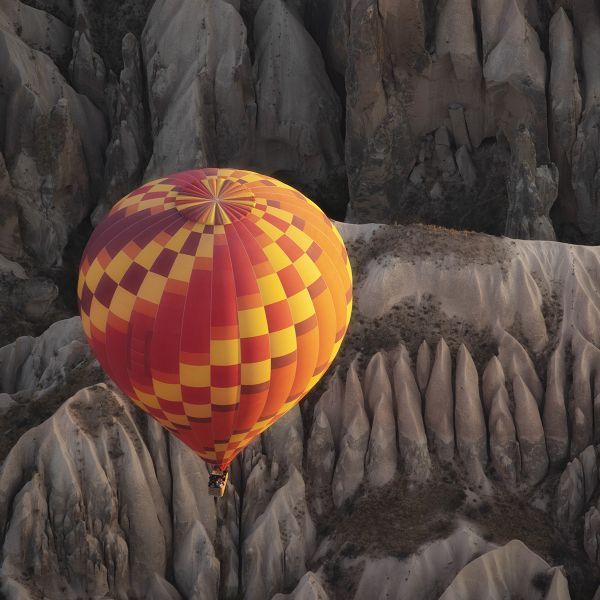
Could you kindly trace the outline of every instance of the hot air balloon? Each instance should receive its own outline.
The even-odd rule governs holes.
[[[78,283],[78,296],[83,328],[96,358],[118,387],[139,407],[186,444],[207,463],[215,466],[213,484],[222,495],[229,463],[246,446],[299,402],[325,373],[339,349],[349,324],[352,302],[352,275],[345,246],[334,225],[315,204],[293,188],[269,177],[243,170],[206,168],[179,173],[147,183],[120,200],[96,228],[83,252]]]

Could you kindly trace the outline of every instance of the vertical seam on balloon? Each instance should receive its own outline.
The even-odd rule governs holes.
[[[240,411],[241,389],[241,379],[242,359],[240,329],[239,312],[238,295],[234,271],[234,267],[230,252],[229,251],[229,242],[227,234],[225,232],[225,227],[232,225],[230,224],[224,226],[224,231],[223,236],[226,242],[226,246],[228,250],[227,254],[231,267],[231,277],[232,277],[236,309],[237,334],[238,350],[240,359],[238,364],[239,374],[239,380],[237,392],[237,406],[234,417],[226,448],[225,449],[222,464],[229,464],[232,460],[225,460],[225,453],[227,453],[231,438],[235,430],[235,425]]]
[[[260,246],[256,241],[250,230],[245,226],[245,219],[241,219],[233,223],[237,234],[237,226],[243,227],[247,231],[250,236],[250,238],[260,250],[262,250]],[[271,380],[272,366],[272,352],[270,334],[269,330],[268,340],[269,342],[269,357],[268,359],[270,364],[269,381]],[[268,399],[268,392],[257,420],[254,425],[260,420]],[[265,304],[260,285],[258,285],[259,293],[261,299],[261,303],[264,309]],[[257,276],[256,270],[254,264],[248,255],[248,256],[254,275]],[[252,431],[252,427],[243,439],[243,442],[247,440]],[[245,245],[243,243],[244,251],[248,254]],[[266,319],[267,323],[268,328],[268,319]]]
[[[181,352],[183,336],[183,330],[187,305],[190,296],[189,288],[185,298],[183,310],[183,317],[181,323],[180,338],[178,352],[178,356],[180,364],[179,374],[180,386],[181,384]],[[212,255],[211,259],[212,263],[210,271],[209,298],[209,316],[212,310],[212,289],[214,258],[214,235],[211,235],[213,243]],[[210,422],[213,447],[213,451],[215,455],[215,461],[213,462],[200,457],[203,460],[211,464],[216,464],[216,455],[214,429],[211,416]],[[209,357],[208,361],[209,367],[209,393],[211,388],[210,353],[210,332],[212,325],[209,318]],[[192,436],[197,440],[199,448],[203,446],[202,441],[198,436],[192,422],[190,432],[191,430]],[[205,233],[200,233],[200,240]],[[212,406],[212,399],[211,401],[211,408]],[[185,405],[184,407],[184,414],[185,412]],[[198,248],[200,245],[199,241]]]
[[[313,310],[314,315],[317,319],[318,324],[318,319],[316,307],[308,289],[296,267],[293,261],[292,262],[290,258],[290,265],[298,276],[302,281],[303,288],[308,294]],[[306,383],[304,387],[306,387],[312,378],[315,370],[318,366],[319,351],[317,351],[316,361],[314,367],[312,368],[311,375]],[[320,274],[322,272],[309,255],[305,252],[302,254],[312,261],[312,263]],[[296,388],[296,383],[297,369],[292,384],[292,389]],[[287,232],[292,225],[290,222],[290,226],[278,239],[286,235]],[[306,232],[302,231],[301,233],[310,239],[312,239]],[[275,240],[270,236],[269,236],[273,243],[277,244],[277,240]],[[278,272],[276,272],[278,278],[283,286],[283,282],[282,282]],[[335,305],[333,305],[333,301],[332,299],[333,311],[332,311],[335,315]],[[289,399],[289,395],[286,401],[282,405],[286,404]],[[299,338],[296,334],[296,340]],[[293,314],[290,307],[290,312]],[[295,363],[298,364],[298,359]],[[297,342],[296,344],[297,348],[298,346]],[[294,327],[296,324],[294,322]],[[320,276],[322,277],[322,273]]]
[[[294,378],[292,381],[290,388],[290,393],[293,386],[297,371],[298,359],[297,356],[294,362]],[[284,299],[288,307],[289,312],[292,316],[292,311],[288,301],[287,294]],[[278,273],[276,270],[273,271],[285,291],[282,283]],[[249,230],[244,223],[244,220],[237,221],[242,224],[251,235],[253,233]],[[280,407],[288,401],[289,395],[288,391],[288,398],[284,399],[281,404]],[[298,348],[297,343],[297,337],[295,338],[296,342],[295,345],[296,349],[296,353]],[[264,414],[261,414],[259,421],[264,418]],[[269,238],[274,243],[276,243],[270,235]],[[271,355],[270,359],[272,363],[273,358]],[[274,416],[273,414],[268,416]],[[271,333],[269,330],[269,334]],[[263,411],[264,413],[264,406]],[[264,306],[264,300],[263,303]],[[267,321],[268,324],[268,318]]]
[[[217,456],[216,441],[212,408],[213,407],[212,394],[212,354],[211,350],[212,342],[212,316],[213,294],[214,269],[215,237],[214,232],[211,234],[212,246],[212,263],[210,273],[210,284],[209,288],[210,292],[209,325],[209,356],[208,360],[209,368],[209,392],[211,412],[210,422],[210,426],[212,437],[212,445],[215,458],[213,464],[217,465],[219,464]]]
[[[153,389],[154,389],[154,368],[158,366],[152,360],[152,352],[155,348],[156,343],[156,326],[166,295],[164,290],[157,306],[156,313],[152,329],[150,343],[150,356],[145,357],[146,364],[149,365],[150,373],[150,377]],[[185,309],[185,305],[188,295],[185,295],[184,306],[181,312],[181,323],[179,335],[179,348],[181,345],[181,340],[183,328],[183,320]],[[182,395],[180,372],[178,372],[178,383],[180,390],[180,394]],[[172,280],[169,276],[164,277],[167,281],[165,285],[165,290],[168,282]],[[191,427],[188,416],[183,409],[188,424]],[[171,423],[176,428],[181,424],[177,423]],[[181,397],[181,403],[183,408],[183,395]],[[161,411],[165,412],[161,405]],[[160,403],[157,398],[158,405],[160,405]],[[157,396],[156,391],[153,395]]]
[[[248,263],[254,272],[254,266],[245,245],[242,240],[236,228],[235,223],[240,223],[243,219],[230,223],[230,230],[235,233],[236,236],[240,243],[240,246],[248,260]],[[239,413],[241,406],[238,406],[238,410],[236,412],[233,431],[236,431],[239,418]],[[269,338],[269,380],[271,373],[271,366],[270,335]],[[240,342],[240,365],[244,364],[241,355],[241,336],[239,336]],[[262,305],[264,310],[264,303],[260,289],[260,286],[257,285],[261,299]],[[261,415],[267,400],[268,392],[265,396],[265,401],[261,409],[260,413]],[[240,400],[241,398],[241,366],[240,367]],[[237,306],[238,314],[238,330],[239,328],[239,306]],[[246,440],[248,433],[244,436],[243,440]],[[268,321],[265,313],[265,320],[268,325]],[[233,459],[240,451],[239,450],[234,455]],[[236,292],[236,306],[238,298]]]

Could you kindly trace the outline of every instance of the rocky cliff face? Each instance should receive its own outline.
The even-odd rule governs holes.
[[[329,0],[315,4],[314,0],[180,0],[173,2],[138,0],[116,3],[6,0],[0,12],[4,56],[0,146],[0,192],[2,196],[2,253],[11,260],[29,252],[40,265],[59,264],[70,234],[97,205],[96,221],[119,196],[145,179],[190,166],[235,165],[271,173],[303,188],[335,216],[361,222],[420,221],[535,239],[558,239],[599,244],[597,153],[599,9],[593,0],[552,1],[378,0]]]
[[[594,0],[110,0],[4,0],[0,2],[0,594],[10,598],[224,598],[316,600],[375,597],[406,599],[524,598],[589,600],[600,597],[600,277],[599,230],[600,9]],[[138,411],[106,379],[89,352],[74,312],[74,272],[89,231],[120,197],[145,180],[173,171],[217,164],[259,170],[298,186],[334,217],[368,225],[339,224],[352,259],[356,282],[353,322],[336,367],[309,397],[236,459],[227,498],[217,504],[207,500],[205,464]],[[422,222],[539,241],[525,241],[395,223]]]
[[[312,395],[235,459],[228,496],[216,504],[206,496],[207,469],[202,461],[134,408],[100,373],[83,342],[78,319],[59,322],[39,339],[23,338],[0,350],[3,427],[16,428],[24,415],[32,428],[4,449],[0,478],[0,578],[7,598],[61,597],[236,598],[363,598],[369,595],[402,599],[517,597],[546,599],[591,598],[600,584],[598,499],[600,495],[597,418],[600,360],[597,307],[600,255],[596,249],[546,242],[526,242],[420,227],[339,225],[351,253],[356,278],[355,315],[336,368]],[[54,415],[44,422],[28,414],[29,406],[53,406]],[[63,405],[53,401],[72,395]]]
[[[7,0],[0,7],[0,49],[4,66],[0,78],[0,254],[24,266],[27,277],[58,280],[62,299],[88,232],[121,196],[151,177],[195,166],[235,166],[262,171],[298,186],[335,218],[356,222],[421,222],[528,239],[551,239],[588,244],[600,244],[598,188],[598,48],[600,44],[600,10],[593,0],[556,1],[546,0],[384,0],[201,0],[104,2],[52,0]],[[30,333],[42,333],[36,321],[13,313]]]

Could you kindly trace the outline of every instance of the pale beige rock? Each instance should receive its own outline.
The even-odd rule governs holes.
[[[182,600],[181,596],[175,587],[174,587],[167,581],[156,574],[151,577],[150,583],[146,592],[146,597],[149,600]]]
[[[200,521],[195,521],[187,526],[187,530],[185,534],[179,541],[175,547],[176,551],[176,559],[174,568],[175,576],[179,586],[186,598],[214,600],[218,598],[218,588],[220,573],[220,565],[215,556],[213,546],[207,533]]]
[[[1,576],[22,581],[34,597],[41,589],[52,596],[54,588],[61,597],[74,598],[83,594],[115,597],[172,597],[201,598],[238,596],[239,499],[232,483],[218,508],[206,492],[208,476],[206,465],[185,446],[138,412],[121,394],[101,384],[83,390],[65,403],[51,419],[28,432],[12,450],[0,470],[0,520],[4,532],[1,540],[3,557]]]
[[[145,171],[144,180],[189,168],[218,164],[224,167],[244,155],[253,130],[256,110],[246,29],[241,17],[234,7],[221,0],[210,0],[200,3],[190,0],[160,0],[154,3],[142,34],[141,43],[148,88],[152,135],[154,140],[152,157]],[[178,43],[183,39],[191,41],[185,44]]]
[[[81,325],[81,320],[77,316],[67,320],[56,322],[38,338],[24,337],[19,338],[13,343],[0,349],[0,387],[4,392],[13,393],[26,390],[31,390],[37,387],[48,387],[54,383],[64,380],[67,372],[77,364],[91,355]]]
[[[538,407],[534,398],[520,376],[516,375],[513,379],[513,391],[515,403],[515,414],[514,418],[520,450],[522,471],[521,470],[522,479],[530,485],[535,485],[541,481],[547,473],[549,462],[546,446],[544,432]]]
[[[550,358],[547,373],[547,380],[543,414],[543,422],[549,458],[552,464],[562,464],[569,457],[569,432],[567,414],[565,402],[565,377],[564,350],[560,346]]]
[[[153,419],[148,419],[146,434],[148,439],[148,448],[154,464],[157,479],[163,495],[168,505],[171,505],[173,500],[173,484],[170,469],[170,462],[169,439],[164,433],[164,429]]]
[[[308,571],[302,578],[294,590],[289,594],[276,594],[271,600],[329,600],[329,597],[325,591],[318,578],[312,571]]]
[[[257,110],[255,164],[260,172],[290,171],[298,181],[318,183],[324,186],[328,175],[342,166],[343,145],[340,132],[341,104],[327,76],[321,51],[300,20],[283,0],[262,0],[254,21],[255,56],[254,67]]]
[[[364,385],[366,401],[365,407],[372,422],[378,405],[383,397],[391,404],[392,393],[392,389],[388,373],[386,356],[382,352],[378,352],[372,357],[367,366],[364,377]]]
[[[396,429],[391,396],[382,393],[377,401],[372,423],[367,451],[365,459],[366,475],[367,482],[374,487],[384,486],[392,480],[396,472],[398,458],[397,454]]]
[[[239,522],[240,508],[240,501],[236,491],[232,494],[230,490],[226,495],[224,500],[217,504],[217,521],[223,525],[218,528],[215,546],[220,564],[220,573],[219,594],[227,598],[233,598],[239,594],[239,580],[240,568],[238,547],[240,538]],[[232,478],[231,484],[236,486],[235,491],[243,486]]]
[[[572,158],[573,168],[573,185],[577,202],[577,224],[591,244],[600,244],[600,231],[598,205],[596,199],[597,191],[597,175],[599,164],[597,153],[600,146],[600,138],[598,134],[598,127],[600,123],[600,78],[599,74],[600,40],[600,13],[597,6],[593,0],[577,0],[573,5],[573,14],[576,28],[581,41],[583,74],[585,83],[584,109],[582,121],[579,125]]]
[[[503,333],[500,338],[498,357],[507,379],[511,382],[517,376],[521,379],[535,399],[537,405],[541,407],[544,392],[543,387],[535,369],[532,359],[524,347],[514,338],[509,333]]]
[[[565,531],[569,529],[583,513],[585,505],[584,500],[585,493],[584,474],[581,462],[577,457],[570,461],[561,476],[556,492],[556,515],[559,526]]]
[[[170,456],[169,467],[172,479],[172,497],[170,509],[175,516],[173,520],[173,568],[177,587],[186,598],[218,597],[219,589],[236,595],[238,588],[238,545],[239,501],[236,490],[232,485],[228,486],[226,497],[216,506],[207,492],[208,473],[205,465],[182,443],[174,439],[169,441]]]
[[[435,359],[425,396],[424,422],[431,451],[436,454],[439,459],[444,462],[450,461],[454,456],[455,437],[454,432],[454,401],[452,385],[452,362],[449,349],[444,339],[442,337],[437,344]]]
[[[486,479],[484,473],[487,463],[487,432],[484,414],[479,392],[478,374],[472,358],[465,345],[461,343],[456,360],[454,425],[455,427],[457,451],[466,468],[469,477],[478,483]]]
[[[556,12],[550,22],[549,37],[551,64],[549,97],[551,122],[550,133],[550,144],[553,162],[557,164],[560,173],[558,202],[565,220],[576,224],[576,201],[572,183],[572,152],[577,134],[577,127],[580,119],[582,108],[579,80],[576,68],[575,50],[576,46],[572,24],[562,6]]]
[[[396,600],[428,600],[439,597],[440,590],[444,590],[461,569],[471,561],[473,557],[494,548],[466,525],[456,529],[448,538],[425,543],[418,552],[402,560],[390,557],[384,558],[367,558],[353,599],[358,600],[364,598],[390,598]]]
[[[364,477],[365,461],[365,456],[368,446],[369,434],[368,421],[364,413],[359,412],[345,430],[334,472],[332,483],[332,496],[334,505],[338,507],[355,494]]]
[[[582,467],[584,479],[584,502],[586,503],[591,500],[598,486],[598,464],[596,451],[594,446],[588,446],[579,456]]]
[[[73,36],[73,30],[62,21],[47,12],[17,0],[4,1],[0,9],[0,28],[17,32],[18,37],[26,44],[32,48],[48,55],[54,62],[58,63],[65,60],[71,50],[71,40]]]
[[[521,597],[533,600],[570,600],[566,578],[559,568],[553,568],[519,540],[513,540],[504,546],[486,553],[465,566],[439,599],[442,600],[478,600],[483,597],[492,600],[501,600],[508,597]],[[535,585],[535,577],[541,573],[548,577],[552,591],[548,592]],[[560,584],[555,580],[563,580]]]
[[[505,385],[506,381],[502,365],[497,356],[493,356],[489,361],[484,370],[482,377],[482,394],[483,404],[486,415],[490,414],[496,395],[502,390],[503,400],[509,407],[510,401],[507,394]]]
[[[112,121],[111,139],[106,151],[106,160],[104,176],[104,192],[101,201],[92,214],[92,221],[96,224],[116,202],[127,194],[139,184],[149,155],[148,125],[146,121],[144,102],[145,87],[140,44],[132,32],[123,36],[122,45],[123,69],[120,75],[116,96],[116,104]]]
[[[435,29],[435,53],[421,58],[420,63],[408,82],[409,92],[405,94],[406,86],[402,86],[399,94],[406,106],[413,135],[422,136],[434,131],[442,125],[451,126],[456,144],[478,147],[486,136],[494,134],[492,121],[486,123],[484,89],[482,82],[482,68],[480,63],[476,25],[472,3],[467,0],[445,0],[437,4],[438,14]]]
[[[95,51],[89,24],[86,16],[87,10],[80,0],[75,0],[74,4],[75,12],[75,29],[72,42],[72,57],[69,67],[69,76],[74,88],[80,93],[90,98],[96,106],[101,107],[105,106],[105,87],[107,75],[106,68],[100,55]]]
[[[537,166],[537,156],[533,137],[531,131],[523,125],[519,125],[511,134],[511,148],[512,154],[507,186],[509,205],[504,235],[511,237],[525,239],[555,240],[556,236],[550,217],[550,211],[558,195],[559,172],[555,164]]]
[[[329,421],[320,401],[315,408],[312,427],[307,445],[307,470],[311,478],[311,484],[315,492],[315,509],[319,515],[325,511],[323,496],[329,493],[335,464],[335,446]]]
[[[503,383],[491,400],[489,412],[489,442],[491,462],[498,476],[508,485],[514,487],[517,483],[521,468],[521,457],[513,417],[509,407],[506,389]]]
[[[488,96],[487,102],[497,126],[503,130],[505,136],[512,142],[519,126],[523,125],[532,131],[538,158],[542,164],[547,162],[548,152],[546,95],[546,64],[537,33],[528,22],[521,4],[518,0],[479,0],[478,4],[481,22],[484,61],[483,70]]]
[[[11,451],[0,472],[0,522],[5,533],[3,540],[3,574],[22,579],[21,573],[29,572],[28,585],[54,595],[90,594],[123,597],[133,594],[144,596],[153,573],[165,578],[167,555],[172,536],[169,512],[155,477],[152,462],[141,433],[132,416],[130,404],[103,385],[81,391],[61,408],[52,419],[29,431]],[[51,544],[45,531],[53,531]]]
[[[368,428],[368,418],[365,409],[365,402],[364,393],[359,373],[359,362],[358,357],[353,360],[348,369],[346,376],[343,401],[341,407],[341,429],[344,433],[348,425],[355,420],[357,414],[363,414],[367,421]]]
[[[364,265],[364,282],[355,291],[356,309],[370,319],[383,317],[397,304],[431,296],[439,305],[446,318],[468,323],[478,330],[491,329],[494,337],[507,350],[500,357],[501,363],[514,364],[511,368],[518,371],[542,402],[543,390],[527,352],[520,351],[512,339],[500,340],[517,325],[524,345],[534,353],[539,353],[547,346],[549,339],[543,312],[543,288],[549,293],[555,292],[565,308],[565,320],[560,327],[564,331],[572,321],[594,341],[597,334],[592,320],[598,312],[591,300],[594,292],[586,280],[583,269],[596,269],[598,259],[595,252],[582,247],[573,248],[563,244],[546,244],[517,245],[511,241],[476,236],[477,242],[466,246],[466,239],[441,232],[430,237],[425,231],[413,232],[400,226],[381,227],[366,243],[375,243],[393,238],[395,242],[394,258],[383,258]],[[428,340],[434,338],[437,331],[431,326],[426,331]],[[571,308],[567,289],[572,291],[576,305]],[[533,276],[535,272],[541,274],[542,290]],[[573,257],[582,270],[571,271]],[[425,239],[428,252],[421,252]],[[423,330],[414,333],[423,339]],[[502,260],[490,259],[502,255]],[[512,373],[505,367],[507,377]]]
[[[592,390],[592,374],[597,372],[600,367],[600,350],[578,332],[572,337],[571,350],[573,358],[571,395],[572,399],[568,406],[571,417],[571,457],[579,454],[594,441],[594,416]]]
[[[584,520],[584,531],[583,540],[584,548],[591,562],[597,565],[600,564],[600,512],[596,507],[592,507],[586,514]]]
[[[257,520],[265,511],[273,495],[273,486],[271,482],[271,476],[267,458],[261,453],[258,460],[255,464],[246,480],[244,491],[244,497],[245,501],[242,508],[242,517],[241,524],[242,538],[245,539],[249,534]]]
[[[279,419],[276,426],[270,428],[262,435],[261,439],[265,453],[270,457],[272,463],[276,462],[285,472],[293,465],[297,469],[301,471],[303,455],[303,448],[304,430],[299,406],[297,404]]]
[[[333,501],[336,507],[341,506],[345,501],[353,496],[364,478],[365,462],[365,456],[367,451],[370,433],[369,421],[364,408],[364,399],[361,384],[357,372],[356,360],[349,367],[346,379],[344,403],[342,410],[342,428],[343,434],[341,438],[340,447],[332,481],[332,493]]]
[[[406,476],[412,481],[425,481],[430,477],[431,463],[427,442],[427,438],[423,420],[421,396],[411,368],[409,355],[405,347],[401,345],[393,371],[395,408],[398,436],[398,443],[401,460],[404,466]]]
[[[292,468],[288,482],[275,493],[268,508],[257,520],[252,530],[244,539],[242,550],[242,586],[244,597],[250,600],[262,600],[287,587],[294,587],[307,570],[307,563],[315,549],[315,528],[306,505],[304,481],[298,471]]]
[[[417,358],[416,371],[417,381],[420,391],[424,394],[429,380],[431,369],[432,356],[431,355],[431,350],[426,340],[424,340],[419,347]]]
[[[481,78],[481,66],[477,49],[477,41],[472,6],[468,0],[446,0],[440,3],[435,45],[438,56],[449,55],[452,62],[453,69],[456,77],[459,81],[474,81]],[[458,140],[455,128],[455,140],[460,144],[469,145],[468,138]],[[459,127],[462,131],[463,124]],[[450,112],[452,118],[452,106]]]
[[[514,410],[514,404],[510,399],[506,388],[504,372],[500,361],[496,355],[489,361],[484,371],[482,379],[482,386],[485,411],[488,417],[490,455],[496,472],[504,482],[512,486],[516,485],[521,467],[521,460],[511,408]]]
[[[321,398],[319,403],[328,420],[331,430],[331,434],[334,441],[335,447],[338,452],[343,433],[342,426],[342,417],[344,401],[344,382],[342,381],[338,371],[336,370],[330,379],[326,390]]]

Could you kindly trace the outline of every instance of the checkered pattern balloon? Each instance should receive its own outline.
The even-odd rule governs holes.
[[[82,258],[78,287],[79,304],[84,331],[101,365],[120,388],[140,407],[208,462],[224,467],[253,439],[293,407],[325,373],[339,349],[349,323],[352,299],[352,277],[346,250],[337,230],[319,208],[299,192],[272,178],[246,171],[225,169],[206,169],[185,172],[147,183],[118,202],[93,233]]]

